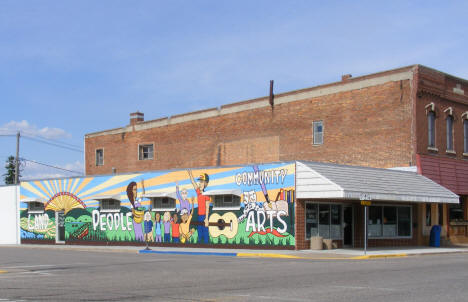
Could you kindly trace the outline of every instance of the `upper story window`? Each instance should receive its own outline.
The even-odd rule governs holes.
[[[446,145],[447,151],[452,151],[454,150],[453,137],[453,120],[454,120],[452,115],[448,115],[446,119]]]
[[[313,144],[315,145],[319,145],[323,144],[323,121],[314,121],[313,124]]]
[[[428,147],[433,148],[435,148],[435,112],[433,111],[429,111],[427,115],[428,123]]]
[[[119,200],[111,198],[109,199],[104,199],[100,200],[100,211],[103,212],[120,212],[120,200]]]
[[[153,158],[153,154],[154,150],[153,144],[146,144],[142,145],[139,145],[139,160],[152,160]]]
[[[44,204],[40,202],[29,202],[28,205],[28,213],[43,213],[44,211]]]
[[[171,211],[175,210],[176,206],[176,201],[174,198],[168,197],[152,197],[151,200],[152,206],[152,210],[154,211],[158,211],[167,210]]]
[[[218,195],[214,196],[214,208],[218,209],[225,208],[240,208],[240,197],[236,195],[228,194],[226,195]]]
[[[466,154],[468,154],[468,113],[463,120],[464,138],[464,151],[462,151]]]
[[[96,166],[102,166],[104,162],[104,150],[102,149],[96,149],[95,160]]]

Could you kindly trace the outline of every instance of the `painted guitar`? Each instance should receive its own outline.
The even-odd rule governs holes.
[[[231,212],[227,212],[221,216],[220,214],[214,213],[209,217],[208,223],[209,233],[211,237],[215,238],[223,235],[229,239],[234,238],[237,233],[238,227],[238,223],[237,218],[235,214]],[[190,225],[200,225],[205,226],[204,222],[191,222]]]

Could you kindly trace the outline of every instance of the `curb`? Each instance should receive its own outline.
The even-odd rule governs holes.
[[[237,253],[217,252],[198,252],[178,251],[168,251],[148,250],[139,250],[138,253],[141,254],[166,254],[187,255],[194,255],[215,256],[219,256],[236,257]]]
[[[284,254],[264,253],[243,253],[215,252],[199,252],[177,251],[170,251],[148,250],[139,250],[138,253],[141,254],[162,254],[185,255],[215,256],[237,257],[248,258],[271,258],[294,259],[317,260],[345,260],[354,259],[351,257],[308,257],[289,255]]]
[[[349,258],[349,259],[358,260],[374,259],[379,258],[399,258],[408,257],[408,254],[403,253],[401,254],[390,254],[370,255],[358,256]]]

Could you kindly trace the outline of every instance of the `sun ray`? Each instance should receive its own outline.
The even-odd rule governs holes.
[[[29,183],[27,182],[23,182],[21,185],[23,188],[45,199],[49,199],[49,197],[48,197],[38,190],[33,186]]]
[[[66,191],[69,192],[70,192],[70,190],[73,179],[69,179],[67,183],[67,186]]]
[[[82,189],[94,179],[94,177],[86,177],[88,178],[84,178],[81,183],[78,187],[74,194],[78,195]]]
[[[42,191],[47,197],[48,200],[52,195],[43,185],[40,181],[34,181],[33,183],[42,190]]]
[[[124,175],[114,176],[100,184],[100,185],[94,187],[80,194],[82,197],[87,196],[93,193],[111,186],[115,185],[119,183],[124,182],[139,176],[143,174],[138,173],[140,174],[134,174]]]
[[[50,183],[50,181],[46,181],[48,180],[44,181],[45,186],[46,186],[49,191],[50,195],[53,196],[56,192],[55,193]]]
[[[46,210],[62,211],[62,209],[66,215],[70,210],[77,208],[86,208],[85,204],[77,197],[74,195],[70,193],[66,192],[61,192],[56,195],[46,204],[45,209]]]
[[[81,179],[79,178],[75,178],[73,182],[73,184],[70,190],[68,191],[74,194],[76,194],[75,190],[77,185]]]

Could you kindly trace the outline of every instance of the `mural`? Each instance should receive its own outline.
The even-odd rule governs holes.
[[[181,170],[159,171],[143,173],[30,181],[21,183],[21,237],[23,241],[41,241],[48,240],[69,242],[74,241],[84,244],[90,244],[102,241],[110,243],[128,243],[147,242],[160,245],[188,245],[192,244],[215,245],[227,245],[294,246],[294,203],[295,197],[294,186],[295,164],[291,162],[260,165]],[[31,202],[36,206],[32,211]]]

